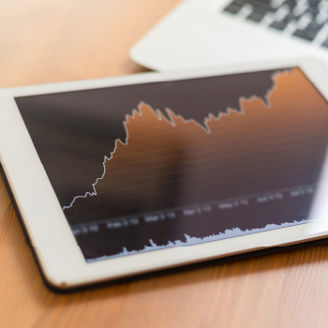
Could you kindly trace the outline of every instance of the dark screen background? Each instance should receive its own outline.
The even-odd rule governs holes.
[[[62,207],[73,204],[64,211],[76,238],[87,260],[176,245],[177,241],[189,243],[194,236],[194,242],[234,229],[246,230],[264,228],[269,224],[297,223],[307,219],[325,157],[328,137],[328,110],[326,102],[299,69],[278,70],[196,79],[153,83],[16,98],[21,114]],[[104,174],[104,156],[112,159],[105,161],[106,173],[96,186],[97,195],[94,194],[93,183]],[[72,203],[73,198],[88,194]]]

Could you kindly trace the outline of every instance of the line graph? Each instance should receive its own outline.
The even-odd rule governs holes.
[[[103,260],[115,257],[125,256],[137,254],[141,252],[147,252],[154,251],[167,248],[176,247],[180,247],[193,245],[221,240],[223,239],[246,235],[265,231],[278,229],[282,228],[286,228],[292,226],[304,224],[310,222],[310,220],[292,221],[288,220],[280,225],[274,224],[268,224],[262,228],[258,228],[242,230],[237,227],[231,228],[217,234],[213,234],[208,236],[199,238],[190,236],[187,234],[183,235],[185,240],[180,240],[170,241],[166,244],[160,245],[156,244],[152,239],[149,239],[147,244],[140,250],[128,250],[127,247],[123,247],[120,253],[116,254],[112,256],[104,256],[94,259],[88,260],[88,262],[94,262]]]
[[[191,123],[197,125],[207,134],[211,134],[211,122],[221,119],[225,116],[229,116],[233,112],[239,115],[245,114],[244,113],[242,101],[246,98],[240,98],[240,111],[228,107],[226,112],[220,112],[216,115],[210,112],[204,119],[204,123],[203,125],[193,119],[185,119],[180,115],[176,115],[170,108],[165,110],[168,117],[165,116],[159,109],[155,109],[143,102],[138,105],[137,110],[133,110],[131,115],[127,114],[125,121],[122,122],[126,136],[125,140],[116,139],[114,149],[108,158],[105,154],[103,164],[103,174],[94,181],[91,186],[92,191],[88,191],[81,195],[78,195],[73,198],[70,204],[62,206],[64,211],[72,207],[76,200],[96,196],[98,195],[96,187],[99,181],[103,180],[106,174],[106,163],[109,163],[115,155],[119,144],[120,145],[128,146],[129,135],[128,122],[135,119],[136,115],[142,116],[144,111],[152,111],[153,115],[156,116],[159,121],[165,121],[172,126],[176,128],[176,119],[180,119],[184,121],[185,124]],[[270,103],[268,99],[269,95],[276,86],[275,82],[274,82],[271,90],[268,90],[263,102],[269,110],[270,108]],[[248,98],[248,101],[257,100],[263,100],[254,95]],[[275,81],[275,76],[273,76],[273,80]],[[276,74],[282,74],[281,72]],[[286,74],[287,72],[282,73]]]
[[[105,177],[108,171],[110,175],[110,165],[119,148],[128,147],[130,134],[129,129],[129,125],[133,123],[138,117],[141,118],[148,116],[153,116],[153,119],[159,122],[164,122],[172,127],[177,128],[177,122],[181,122],[186,125],[191,124],[197,129],[197,127],[206,134],[212,134],[215,129],[215,122],[222,121],[227,121],[224,119],[231,117],[233,121],[239,118],[237,117],[245,115],[245,108],[246,106],[247,116],[249,116],[249,112],[256,103],[260,104],[261,110],[271,110],[272,108],[270,99],[273,94],[281,92],[276,90],[280,86],[276,85],[285,79],[290,79],[293,75],[295,79],[300,79],[301,73],[296,71],[287,70],[273,75],[273,84],[270,90],[268,90],[264,98],[264,99],[254,96],[252,96],[246,99],[242,97],[239,99],[240,105],[240,111],[231,108],[227,108],[226,113],[220,113],[216,115],[210,113],[205,116],[203,125],[192,119],[184,119],[181,115],[177,115],[170,109],[165,109],[166,115],[165,115],[158,109],[154,109],[150,106],[142,102],[138,106],[137,110],[133,110],[131,114],[127,114],[123,123],[126,137],[125,140],[117,139],[115,141],[115,146],[109,157],[105,156],[102,164],[103,168],[103,172],[101,176],[96,179],[91,185],[91,191],[88,191],[80,195],[75,196],[69,204],[63,206],[63,210],[65,211],[73,207],[73,206],[77,200],[85,199],[89,197],[93,197],[98,195],[97,186]],[[166,131],[163,135],[166,135],[170,132]],[[122,153],[120,156],[127,155]]]

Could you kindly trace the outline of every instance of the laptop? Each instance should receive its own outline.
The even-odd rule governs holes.
[[[231,65],[250,62],[282,59],[288,57],[311,57],[325,60],[328,65],[328,0],[184,0],[132,48],[130,54],[132,59],[141,65],[156,70],[163,71]]]

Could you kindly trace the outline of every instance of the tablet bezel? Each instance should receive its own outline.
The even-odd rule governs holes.
[[[288,67],[300,67],[321,93],[328,99],[328,69],[321,62],[307,59],[296,59],[270,63],[260,63],[190,72],[160,74],[156,73],[145,73],[129,76],[95,80],[62,83],[5,89],[0,92],[0,159],[13,195],[15,199],[32,246],[48,283],[56,288],[65,289],[165,268],[271,247],[278,246],[325,237],[328,233],[328,228],[326,224],[312,222],[284,228],[188,246],[175,247],[92,262],[86,262],[71,230],[24,123],[14,99],[16,97],[117,86],[184,79],[276,69]]]

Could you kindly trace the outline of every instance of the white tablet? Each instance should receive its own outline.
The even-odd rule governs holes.
[[[107,79],[8,89],[0,92],[0,152],[2,165],[31,244],[47,281],[53,287],[64,289],[229,255],[325,237],[328,233],[328,173],[327,156],[328,134],[328,70],[317,61],[295,60],[197,72],[161,74],[151,73]]]

